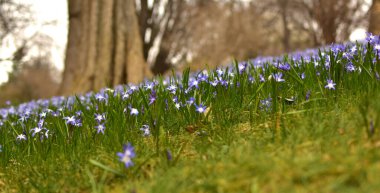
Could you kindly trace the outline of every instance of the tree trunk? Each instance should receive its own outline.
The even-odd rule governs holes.
[[[136,14],[134,0],[68,0],[69,12],[69,30],[64,73],[60,91],[62,95],[101,89],[106,86],[111,87],[125,83],[137,83],[143,80],[145,76],[150,76],[149,70],[143,56],[142,47],[142,39],[139,32],[139,28]]]
[[[380,0],[373,0],[373,3],[370,12],[369,33],[370,32],[371,32],[376,35],[380,35]]]
[[[284,51],[287,52],[291,51],[290,50],[290,43],[291,31],[289,28],[288,7],[289,5],[288,0],[279,0],[277,1],[280,7],[281,21],[282,21],[283,33],[282,42],[284,47]]]

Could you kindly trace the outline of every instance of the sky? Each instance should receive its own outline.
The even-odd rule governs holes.
[[[58,70],[63,70],[64,66],[64,53],[67,40],[67,28],[68,24],[67,7],[67,0],[19,0],[20,2],[25,3],[30,5],[34,15],[35,21],[31,25],[24,30],[24,34],[28,37],[32,36],[37,30],[49,36],[53,39],[53,45],[51,49],[52,60],[54,64]],[[0,58],[9,58],[12,54],[15,48],[12,43],[12,39],[8,38],[5,43],[6,47],[0,50]],[[11,69],[11,64],[8,62],[2,62],[0,65],[0,84],[6,82],[8,79],[8,73]],[[45,23],[54,23],[48,25]]]
[[[67,7],[67,0],[18,0],[20,1],[32,5],[32,9],[34,12],[36,20],[31,26],[26,29],[24,33],[29,36],[37,31],[39,31],[45,34],[50,36],[53,40],[53,46],[51,49],[51,53],[53,62],[57,69],[62,71],[64,67],[64,56],[67,39],[68,24]],[[8,80],[8,73],[11,69],[11,64],[3,61],[0,65],[0,85]],[[13,52],[15,48],[12,45],[11,40],[9,40],[7,47],[0,50],[0,58],[5,58],[10,57]],[[351,34],[350,39],[351,41],[360,40],[365,38],[365,29],[357,29]],[[44,25],[48,22],[55,22],[51,25]]]

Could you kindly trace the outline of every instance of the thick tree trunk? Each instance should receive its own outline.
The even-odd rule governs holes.
[[[370,12],[369,33],[370,32],[371,32],[376,35],[380,35],[380,0],[373,0],[373,3]]]
[[[336,35],[337,27],[336,21],[337,13],[335,6],[334,1],[328,0],[315,0],[314,2],[314,6],[316,17],[316,19],[322,31],[323,39],[325,44],[335,43],[336,39]]]
[[[120,84],[127,83],[137,83],[143,80],[144,77],[150,75],[149,70],[143,56],[142,41],[139,31],[138,21],[136,16],[134,0],[69,0],[69,28],[68,43],[66,52],[65,69],[63,76],[63,81],[61,87],[61,94],[68,94],[84,92],[92,90],[97,90],[107,86],[110,87]]]

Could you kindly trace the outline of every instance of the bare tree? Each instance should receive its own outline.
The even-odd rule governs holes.
[[[351,32],[356,28],[365,26],[366,24],[368,14],[364,8],[368,6],[366,0],[281,0],[268,0],[264,1],[255,1],[261,11],[265,15],[264,22],[273,29],[277,29],[281,31],[281,35],[277,35],[278,31],[273,31],[270,33],[272,37],[280,36],[284,51],[288,51],[296,48],[300,49],[302,44],[309,46],[318,46],[322,44],[328,44],[334,42],[342,42],[347,40]]]
[[[373,2],[370,11],[369,29],[369,31],[377,35],[379,35],[380,33],[380,0],[373,0]]]
[[[297,13],[292,15],[293,20],[300,29],[308,31],[311,36],[316,42],[316,44],[322,43],[326,44],[334,42],[339,42],[346,41],[352,31],[356,28],[361,26],[367,19],[367,12],[363,10],[363,7],[367,5],[365,0],[337,0],[333,1],[329,0],[294,0],[293,6],[296,10],[292,13]]]
[[[30,10],[29,5],[24,4],[14,0],[0,0],[0,43],[7,35],[16,33],[22,30],[26,26],[29,21],[30,23],[30,15],[31,11]]]
[[[171,36],[175,34],[173,34],[173,30],[177,27],[181,19],[184,19],[181,15],[184,10],[184,6],[189,2],[182,0],[159,0],[151,1],[152,3],[150,5],[148,0],[137,0],[137,11],[141,36],[143,39],[144,44],[143,48],[144,52],[144,57],[148,62],[152,69],[153,73],[158,74],[162,73],[168,70],[168,69],[174,65],[170,61],[169,55],[171,47],[169,48],[164,45],[171,41]]]
[[[65,63],[65,67],[61,89],[61,94],[68,94],[74,92],[83,92],[91,90],[96,90],[106,86],[111,86],[129,82],[136,83],[142,80],[146,76],[150,74],[143,56],[142,41],[139,31],[139,27],[135,9],[135,0],[85,0],[81,1],[73,0],[68,0],[69,12],[69,32]]]

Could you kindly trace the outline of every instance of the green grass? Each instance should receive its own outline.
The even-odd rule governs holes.
[[[223,78],[232,82],[228,88],[221,85],[214,87],[204,82],[199,83],[199,88],[186,93],[182,90],[177,90],[175,94],[170,94],[160,79],[155,87],[157,98],[153,104],[149,105],[150,90],[139,89],[133,92],[127,100],[122,100],[122,95],[113,95],[112,91],[105,91],[109,96],[108,103],[98,101],[92,96],[89,101],[79,97],[68,99],[74,101],[70,107],[63,109],[62,116],[70,116],[81,110],[83,126],[78,128],[66,124],[62,117],[46,116],[46,126],[52,133],[48,139],[40,140],[31,136],[29,130],[37,125],[38,114],[34,115],[23,124],[17,121],[19,117],[15,115],[9,117],[4,127],[0,128],[0,142],[3,146],[3,150],[0,154],[0,192],[209,192],[380,192],[380,118],[379,83],[373,75],[377,70],[379,63],[372,64],[372,55],[361,56],[360,52],[356,57],[357,65],[362,67],[362,72],[346,73],[337,60],[345,61],[340,53],[331,62],[331,68],[327,70],[320,67],[314,68],[313,62],[300,67],[292,64],[292,69],[284,72],[285,82],[276,82],[272,79],[265,82],[258,81],[260,72],[267,77],[279,70],[269,66],[264,70],[249,69],[256,81],[249,84],[249,73],[236,73],[232,78],[225,74]],[[116,152],[122,152],[122,145],[130,141],[135,148],[136,154],[133,167],[127,168],[118,159]],[[205,113],[197,113],[194,106],[189,105],[177,110],[172,101],[174,96],[184,103],[191,96],[195,98],[197,104],[204,103],[208,108]],[[105,134],[96,134],[94,113],[106,113],[107,117]],[[171,77],[171,84],[181,84],[188,89],[189,72],[185,70],[181,81]],[[150,137],[143,137],[139,128],[144,124],[150,125],[152,133]],[[23,128],[27,130],[28,140],[21,142],[15,141],[15,137],[23,132]],[[336,84],[336,90],[329,90],[324,87],[329,76]],[[262,107],[261,100],[272,97],[272,106],[267,109]],[[128,105],[141,111],[138,116],[129,116]],[[284,99],[296,96],[296,102],[290,104]],[[305,72],[306,77],[303,81],[299,76],[299,72]],[[306,101],[305,96],[308,91],[312,91],[310,99]],[[210,72],[210,80],[217,77],[216,73]],[[54,110],[58,108],[50,103],[49,108]],[[169,151],[172,156],[171,160],[166,156]],[[316,71],[322,72],[320,76],[316,75]]]

